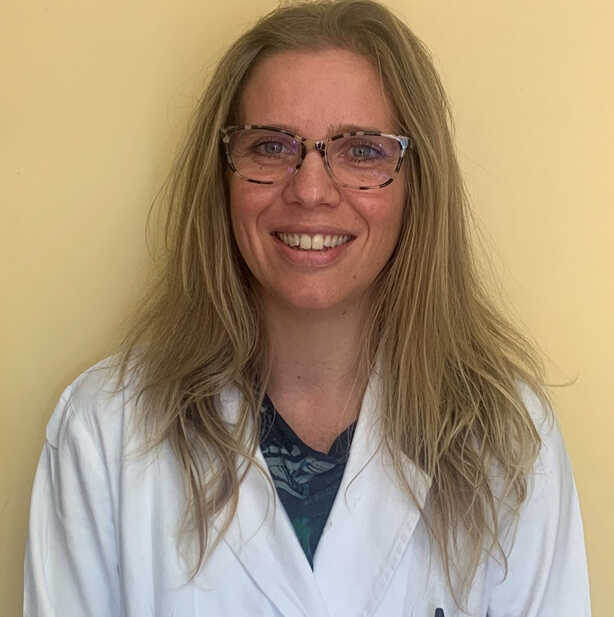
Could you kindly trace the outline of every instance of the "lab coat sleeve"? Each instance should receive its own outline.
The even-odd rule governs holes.
[[[85,410],[76,411],[71,404],[70,387],[64,393],[47,427],[47,436],[35,476],[31,501],[29,530],[25,561],[24,617],[121,617],[117,551],[111,493],[100,437],[95,424]]]
[[[569,459],[555,419],[544,414],[535,396],[531,394],[528,398],[528,405],[542,439],[542,447],[529,480],[528,495],[520,511],[520,517],[512,535],[513,544],[509,556],[507,577],[503,580],[503,571],[499,569],[493,582],[487,617],[589,617],[591,613],[588,576],[582,522],[577,493]]]

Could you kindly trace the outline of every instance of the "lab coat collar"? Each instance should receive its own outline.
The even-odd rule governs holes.
[[[241,485],[238,508],[224,539],[258,586],[285,617],[334,617],[338,615],[367,617],[375,612],[406,549],[418,522],[430,485],[428,477],[407,458],[404,471],[414,492],[416,502],[407,496],[398,482],[382,443],[378,403],[381,398],[381,381],[373,375],[366,389],[345,473],[315,555],[313,572],[309,565],[281,502],[272,492],[265,460],[259,449],[257,458],[267,476],[252,465]],[[226,412],[235,417],[239,402],[238,393],[224,398]]]

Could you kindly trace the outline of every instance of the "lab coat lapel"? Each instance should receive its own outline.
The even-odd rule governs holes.
[[[281,502],[271,488],[273,484],[264,458],[258,449],[257,458],[265,474],[252,465],[241,484],[237,511],[224,538],[224,542],[228,545],[255,583],[277,608],[284,617],[330,617],[316,583],[311,569]],[[235,417],[239,402],[238,392],[228,391],[222,399],[226,417],[231,421]]]
[[[365,394],[345,473],[314,559],[314,574],[330,615],[359,616],[367,617],[375,612],[386,592],[389,583],[409,543],[420,517],[419,509],[398,484],[391,464],[382,447],[378,407],[380,395],[380,379],[372,376]],[[422,508],[430,486],[428,477],[410,461],[405,459],[405,472],[413,488],[418,504]]]

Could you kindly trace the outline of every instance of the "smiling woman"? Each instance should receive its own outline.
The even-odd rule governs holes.
[[[252,125],[274,126],[319,138],[334,138],[320,149],[312,148],[301,161],[296,159],[300,149],[288,143],[284,151],[296,154],[284,165],[285,174],[270,184],[244,182],[246,174],[265,175],[272,164],[258,152],[254,167],[245,165],[245,141],[254,139],[248,133],[231,142],[228,150],[231,161],[238,150],[239,168],[229,179],[230,206],[234,235],[242,256],[259,285],[265,320],[304,322],[315,318],[333,325],[341,312],[352,314],[356,330],[356,341],[370,303],[367,291],[390,258],[398,239],[405,199],[405,177],[390,183],[402,158],[400,143],[391,137],[392,146],[379,146],[379,152],[389,152],[388,156],[378,156],[383,165],[377,169],[361,151],[363,160],[347,163],[350,156],[357,157],[356,150],[368,144],[358,136],[334,140],[340,128],[352,124],[390,134],[395,130],[392,108],[381,88],[376,71],[366,57],[341,49],[326,49],[318,51],[289,51],[272,55],[258,64],[245,84],[239,105],[241,119]],[[372,190],[352,190],[340,184],[342,180],[356,180],[354,189],[358,189],[373,176]],[[305,316],[304,309],[319,309],[318,315]],[[326,237],[337,246],[323,247]],[[267,142],[283,148],[285,141]],[[329,151],[341,142],[345,149]],[[283,236],[292,236],[292,241],[286,243]],[[367,156],[377,151],[374,145]],[[280,311],[288,313],[282,319]],[[240,172],[242,162],[245,174]]]
[[[85,373],[66,390],[50,423],[33,490],[26,572],[25,611],[27,616],[118,615],[346,616],[469,615],[577,616],[590,614],[582,525],[570,465],[542,383],[539,361],[526,341],[494,309],[475,274],[468,237],[467,205],[451,139],[446,97],[423,44],[390,11],[370,0],[318,1],[288,4],[264,17],[226,52],[201,101],[190,135],[168,184],[170,252],[167,267],[119,354]]]

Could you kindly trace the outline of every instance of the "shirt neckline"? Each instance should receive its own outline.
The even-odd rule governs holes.
[[[333,442],[328,452],[323,452],[314,449],[303,441],[295,432],[275,407],[268,394],[265,394],[261,411],[264,415],[266,420],[263,424],[263,432],[261,436],[261,441],[265,440],[267,435],[274,425],[286,435],[290,441],[297,444],[301,450],[313,456],[327,460],[338,462],[347,460],[356,426],[357,419],[340,433]]]

